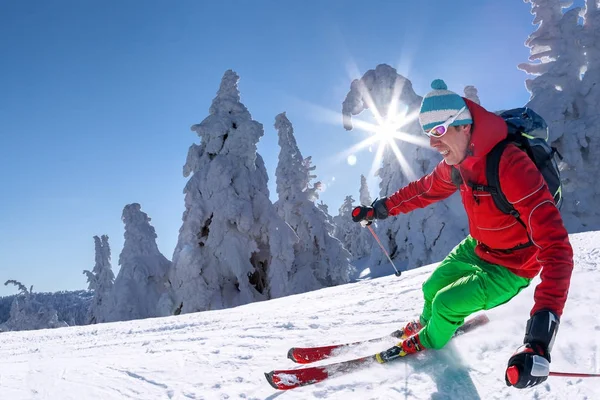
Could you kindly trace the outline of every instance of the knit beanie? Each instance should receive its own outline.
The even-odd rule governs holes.
[[[466,104],[463,98],[457,94],[448,90],[447,86],[444,81],[440,79],[436,79],[430,84],[433,90],[424,97],[422,102],[419,116],[419,120],[423,130],[427,131],[436,126],[442,124],[450,118],[456,115]],[[450,126],[456,126],[470,124],[473,122],[469,109],[465,109]]]

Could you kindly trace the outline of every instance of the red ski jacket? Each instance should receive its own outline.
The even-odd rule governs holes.
[[[474,191],[466,182],[486,185],[486,156],[494,146],[507,137],[507,126],[502,118],[465,98],[474,122],[472,135],[466,158],[456,167],[461,174],[463,182],[459,188],[463,204],[467,214],[471,236],[477,240],[476,254],[485,261],[506,267],[518,276],[532,278],[541,271],[541,283],[536,287],[534,296],[535,304],[530,315],[541,309],[548,309],[561,316],[567,297],[573,265],[573,252],[559,212],[541,174],[531,159],[514,145],[507,145],[500,161],[499,172],[503,193],[520,215],[527,228],[520,224],[515,217],[502,213],[495,205],[490,193]],[[443,159],[431,173],[399,190],[388,198],[385,203],[390,215],[409,212],[446,198],[458,190],[451,177],[451,167]],[[510,252],[502,251],[528,242],[527,231],[534,245]]]

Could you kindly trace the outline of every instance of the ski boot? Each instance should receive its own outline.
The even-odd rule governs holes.
[[[419,319],[408,322],[405,326],[405,327],[392,333],[392,336],[400,339],[404,339],[409,337],[412,336],[417,333],[421,330],[423,326],[421,324]]]
[[[377,362],[382,363],[386,363],[396,359],[407,355],[416,353],[423,350],[424,348],[420,341],[418,332],[410,337],[406,338],[396,345],[385,351],[376,354],[376,358]]]

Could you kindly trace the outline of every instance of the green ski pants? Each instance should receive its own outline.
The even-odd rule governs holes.
[[[481,310],[487,310],[507,302],[515,296],[530,283],[530,279],[517,276],[506,268],[498,265],[488,263],[475,255],[476,240],[469,236],[452,250],[450,254],[444,259],[422,286],[425,303],[420,319],[424,327],[420,332],[419,337],[424,347],[436,349],[442,348],[452,337],[457,328],[463,324],[466,317]]]

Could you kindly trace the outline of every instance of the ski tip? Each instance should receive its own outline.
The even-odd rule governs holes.
[[[287,358],[297,363],[298,363],[298,361],[294,356],[294,354],[295,348],[290,348],[287,354]]]
[[[270,371],[272,372],[264,373],[264,374],[269,384],[275,389],[280,389],[273,381],[273,377],[274,371]]]

